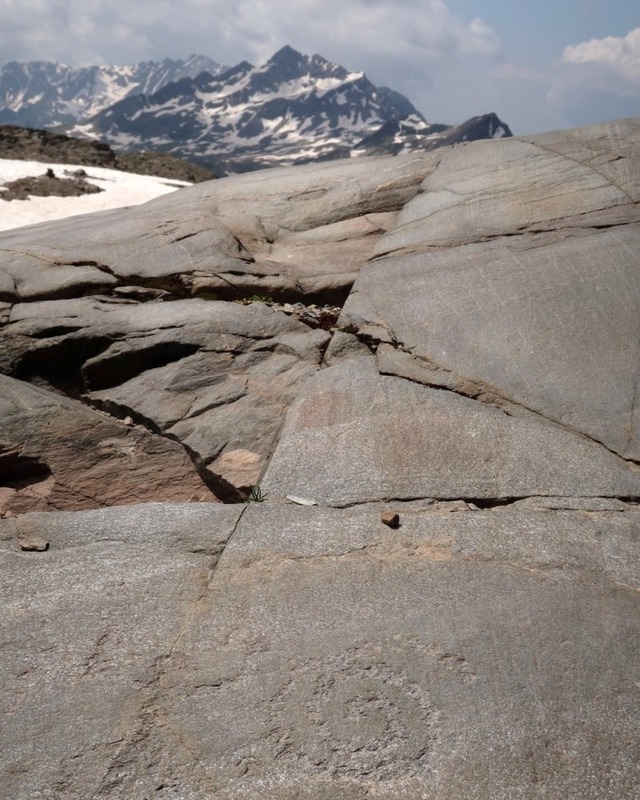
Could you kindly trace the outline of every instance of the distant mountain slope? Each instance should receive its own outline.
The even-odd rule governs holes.
[[[123,98],[140,93],[154,93],[167,84],[188,77],[193,77],[205,71],[215,74],[226,69],[209,58],[193,55],[184,61],[167,59],[160,62],[149,61],[127,66],[110,65],[75,68],[53,62],[10,62],[0,67],[0,123],[46,128],[70,124],[93,115]]]
[[[377,87],[361,72],[350,71],[317,55],[309,57],[286,45],[260,67],[244,61],[231,68],[223,68],[203,57],[193,56],[186,62],[148,62],[130,67],[86,68],[73,76],[58,65],[21,65],[42,91],[30,84],[22,92],[3,90],[13,104],[0,111],[0,123],[5,115],[45,114],[57,124],[64,120],[67,133],[100,140],[122,151],[156,151],[169,153],[220,174],[369,154],[393,154],[428,149],[467,140],[511,136],[511,130],[494,114],[483,115],[456,126],[429,123],[405,96],[387,87]],[[59,83],[45,84],[50,72]],[[1,75],[13,74],[7,64]],[[52,101],[52,93],[67,99]],[[40,125],[52,128],[52,121]]]
[[[352,72],[317,55],[308,57],[286,46],[259,68],[246,62],[215,76],[204,74],[167,85],[153,95],[139,94],[121,101],[72,129],[75,134],[90,135],[127,150],[138,149],[166,150],[219,171],[236,172],[277,165],[330,159],[371,152],[398,152],[440,145],[447,137],[439,138],[443,131],[452,131],[446,126],[430,125],[405,96],[385,87],[377,87],[361,72]],[[493,115],[491,125],[494,135],[511,135],[508,127]]]

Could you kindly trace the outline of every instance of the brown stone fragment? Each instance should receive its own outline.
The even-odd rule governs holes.
[[[47,539],[39,536],[29,536],[19,539],[19,542],[21,550],[26,551],[45,552],[49,547],[49,543]]]
[[[392,528],[398,528],[400,525],[400,518],[398,513],[389,511],[382,513],[381,518],[381,522],[386,525]]]

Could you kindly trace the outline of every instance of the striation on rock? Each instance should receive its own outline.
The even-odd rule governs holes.
[[[2,677],[0,795],[11,800],[179,800],[363,800],[499,800],[553,798],[636,800],[640,784],[639,557],[640,215],[640,120],[625,121],[519,139],[471,143],[418,156],[325,164],[225,179],[184,190],[136,209],[25,229],[0,237],[0,517],[0,673]],[[337,322],[335,305],[349,294]]]

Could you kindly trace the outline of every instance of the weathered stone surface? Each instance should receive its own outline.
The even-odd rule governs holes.
[[[455,380],[467,380],[596,439],[626,458],[640,459],[637,388],[640,378],[640,273],[637,268],[637,253],[640,248],[640,224],[629,224],[605,230],[588,229],[571,235],[551,232],[392,257],[368,264],[348,301],[341,322],[348,322],[352,314],[362,328],[365,321],[383,323],[402,347],[434,367],[453,374]]]
[[[394,532],[380,524],[380,506],[343,510],[267,505],[239,510],[220,506],[148,506],[66,514],[32,515],[0,523],[2,571],[12,576],[13,590],[3,601],[4,746],[2,750],[3,791],[14,800],[147,797],[232,800],[246,798],[359,800],[364,796],[426,800],[567,797],[613,800],[633,797],[640,778],[637,642],[640,634],[637,509],[618,512],[468,511],[455,514],[402,510],[402,527]],[[47,554],[20,553],[17,536],[45,528],[52,541]],[[216,553],[229,542],[215,568]]]
[[[251,259],[224,225],[201,206],[190,204],[187,196],[176,211],[157,212],[147,204],[133,209],[117,209],[5,232],[0,238],[0,298],[14,302],[80,296],[131,283],[188,293],[194,278],[203,272],[243,269]]]
[[[582,226],[589,221],[614,224],[620,219],[617,209],[623,210],[625,222],[633,212],[633,204],[640,200],[640,124],[637,119],[554,133],[463,145],[443,151],[437,167],[422,183],[420,194],[404,207],[393,230],[377,244],[377,254],[466,243],[547,226],[565,228]]]
[[[106,776],[133,728],[141,726],[161,682],[164,666],[178,645],[191,616],[198,613],[200,599],[205,591],[219,553],[237,523],[240,509],[208,504],[177,506],[155,504],[78,513],[30,514],[0,523],[0,593],[2,597],[0,668],[3,689],[1,705],[3,746],[0,756],[0,796],[14,800],[36,798],[118,797]],[[24,535],[38,535],[45,531],[51,547],[44,553],[22,553],[18,543]],[[136,789],[132,789],[131,798],[144,796]]]
[[[0,375],[0,515],[17,514],[33,510],[77,509],[144,502],[149,500],[180,501],[215,501],[216,497],[202,480],[185,451],[180,445],[139,428],[130,428],[74,401],[8,377]]]
[[[0,299],[12,302],[71,297],[113,289],[120,283],[167,289],[180,295],[211,293],[226,298],[259,293],[276,296],[343,295],[351,285],[361,265],[368,259],[379,236],[392,226],[398,211],[417,192],[421,181],[437,164],[437,154],[391,159],[366,159],[267,171],[193,186],[133,209],[119,209],[6,232],[0,238]]]
[[[382,500],[427,497],[489,500],[538,495],[640,496],[640,471],[599,445],[533,414],[514,415],[492,404],[378,373],[372,356],[340,362],[307,382],[289,411],[280,439],[261,484],[271,496],[299,495],[314,498],[320,503],[339,506]]]
[[[13,307],[10,323],[0,334],[7,371],[19,378],[47,383],[82,397],[123,420],[129,417],[184,444],[207,472],[222,497],[245,490],[257,482],[273,446],[285,410],[302,382],[317,370],[330,337],[326,331],[313,329],[258,302],[250,306],[192,299],[172,302],[143,304],[109,298],[82,298],[74,300],[19,304]]]

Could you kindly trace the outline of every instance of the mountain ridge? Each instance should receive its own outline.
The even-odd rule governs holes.
[[[506,124],[493,113],[465,121],[463,127],[429,123],[408,98],[391,88],[375,86],[362,71],[352,71],[317,54],[308,57],[286,44],[259,67],[247,61],[226,68],[204,57],[193,56],[185,62],[148,62],[128,68],[107,68],[105,81],[118,75],[117,88],[92,99],[86,85],[74,103],[67,99],[64,109],[54,103],[50,112],[58,125],[64,110],[69,111],[61,129],[71,135],[97,139],[123,151],[156,151],[169,153],[219,174],[371,154],[395,154],[433,148],[460,141],[513,135]],[[14,90],[11,108],[0,109],[0,116],[33,113],[37,106],[43,114],[47,94],[24,95],[21,107]],[[6,69],[0,70],[0,102],[10,94],[3,82]],[[198,66],[214,65],[197,73]],[[95,74],[88,74],[95,85]]]
[[[11,124],[23,127],[48,128],[70,124],[79,119],[91,116],[117,101],[136,93],[155,92],[168,83],[207,71],[214,73],[226,69],[206,56],[192,55],[185,60],[144,61],[131,65],[94,65],[75,68],[61,63],[41,61],[29,62],[12,61],[0,66],[0,124]]]

